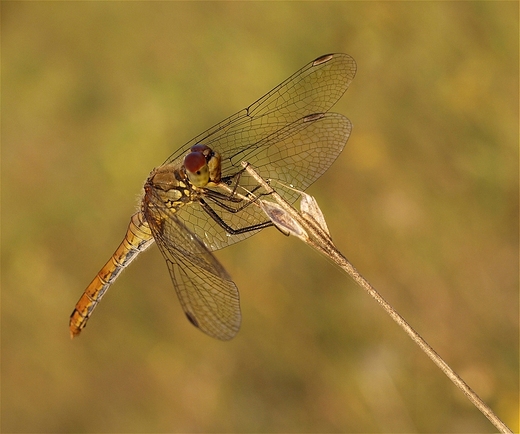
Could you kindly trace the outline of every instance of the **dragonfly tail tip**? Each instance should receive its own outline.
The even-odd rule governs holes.
[[[73,339],[77,336],[78,336],[81,331],[80,329],[75,329],[71,328],[70,331],[70,338]]]

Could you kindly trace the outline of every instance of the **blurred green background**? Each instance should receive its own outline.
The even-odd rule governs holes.
[[[381,293],[423,336],[512,429],[518,430],[518,2],[193,3],[171,2],[2,2],[2,432],[495,432],[494,428],[367,295],[348,278],[298,240],[282,237],[274,228],[216,254],[241,289],[243,324],[239,335],[228,344],[210,339],[190,325],[182,313],[160,252],[154,247],[128,269],[107,294],[79,339],[69,340],[68,318],[79,296],[122,239],[146,176],[179,146],[203,130],[251,103],[316,56],[331,52],[347,52],[358,61],[358,73],[346,95],[333,110],[350,117],[355,127],[345,151],[329,171],[309,190],[319,201],[337,246]]]

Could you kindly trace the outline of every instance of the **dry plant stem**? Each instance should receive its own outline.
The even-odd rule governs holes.
[[[284,218],[292,219],[297,225],[299,230],[303,229],[305,236],[298,237],[329,258],[353,278],[356,283],[360,286],[373,298],[378,302],[391,317],[447,376],[488,419],[501,433],[513,433],[461,378],[409,324],[391,306],[379,293],[355,268],[341,253],[334,245],[328,233],[310,216],[298,211],[281,197],[277,192],[246,163],[242,163],[245,168],[269,194],[286,214]]]

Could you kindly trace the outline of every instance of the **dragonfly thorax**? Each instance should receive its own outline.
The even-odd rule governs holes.
[[[153,204],[161,203],[170,209],[175,209],[192,201],[196,191],[196,187],[192,186],[190,182],[187,178],[184,172],[184,168],[178,164],[172,163],[155,168],[151,173],[144,186],[145,193],[143,198],[143,202],[149,209],[158,206]]]
[[[183,172],[182,168],[179,164],[171,163],[153,169],[148,178],[144,186],[151,186],[155,189],[159,189],[163,191],[167,191],[181,187],[188,188],[186,176]]]
[[[144,186],[145,193],[142,201],[148,209],[157,207],[157,203],[161,203],[170,209],[176,209],[197,199],[202,193],[202,188],[219,185],[221,178],[221,155],[205,145],[198,144],[191,147],[189,152],[184,158],[181,165],[178,161],[155,168],[151,173]]]

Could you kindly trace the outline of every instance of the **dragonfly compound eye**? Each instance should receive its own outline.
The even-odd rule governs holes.
[[[208,160],[207,159],[207,164],[209,169],[209,173],[210,181],[217,184],[221,181],[221,158],[220,154],[216,152],[212,152]]]
[[[190,150],[192,152],[196,152],[204,154],[205,156],[211,153],[211,147],[210,149],[207,145],[201,144],[197,144],[193,146],[192,146]]]
[[[194,186],[199,187],[203,187],[207,185],[209,181],[209,170],[205,156],[200,152],[195,151],[188,154],[184,159],[184,165],[189,180]]]

